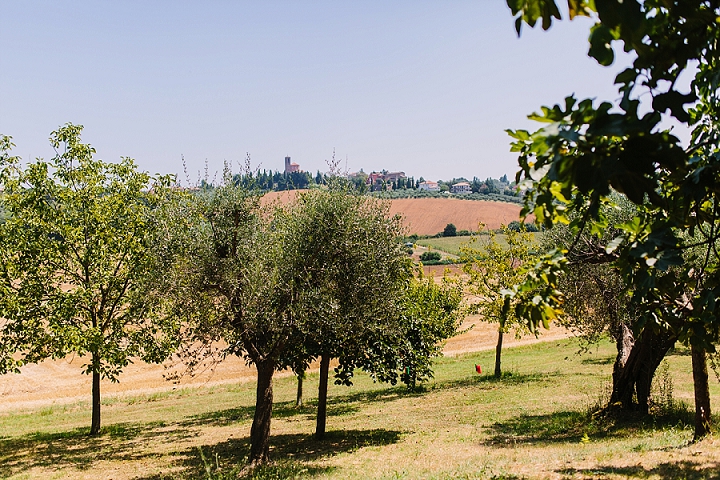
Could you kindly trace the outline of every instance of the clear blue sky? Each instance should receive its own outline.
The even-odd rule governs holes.
[[[211,171],[221,170],[223,161],[241,162],[249,151],[254,167],[281,170],[286,154],[308,171],[324,170],[334,148],[349,170],[397,170],[428,179],[514,176],[517,163],[504,128],[533,128],[526,116],[543,105],[558,103],[569,93],[612,100],[618,98],[611,81],[624,64],[605,69],[586,57],[589,20],[562,21],[548,32],[526,29],[518,40],[505,0],[431,1],[274,1],[252,2],[228,1],[65,1],[4,2],[0,19],[0,133],[13,136],[20,157],[53,157],[47,138],[50,132],[66,121],[85,125],[84,141],[91,143],[105,161],[116,161],[122,156],[134,157],[141,168],[152,173],[182,173],[181,154],[185,157],[194,180],[208,160]]]

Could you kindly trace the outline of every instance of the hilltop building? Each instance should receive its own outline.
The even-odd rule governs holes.
[[[369,174],[366,183],[370,190],[376,191],[377,190],[382,190],[384,185],[384,188],[391,191],[393,182],[397,183],[401,179],[407,178],[404,172],[389,172],[384,170],[380,172],[373,172]]]
[[[450,189],[450,192],[456,194],[467,194],[472,193],[472,189],[470,184],[467,182],[458,182],[460,183],[453,184]]]
[[[299,164],[295,163],[291,163],[291,157],[287,156],[285,158],[285,168],[284,172],[287,174],[291,173],[298,172],[300,171],[300,167]]]
[[[425,181],[418,184],[418,189],[427,191],[438,192],[440,191],[440,188],[438,182],[430,181]]]

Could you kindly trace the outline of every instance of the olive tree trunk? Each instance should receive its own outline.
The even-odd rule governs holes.
[[[256,362],[257,374],[257,384],[255,412],[250,434],[251,448],[249,463],[253,465],[261,464],[267,462],[269,458],[269,443],[271,422],[273,401],[273,393],[272,380],[275,369],[275,364],[271,361]]]
[[[296,403],[296,407],[302,407],[303,403],[303,382],[305,375],[304,371],[301,373],[297,374],[297,386]]]
[[[613,389],[607,409],[612,410],[616,409],[636,411],[647,413],[649,407],[648,403],[651,385],[655,372],[668,351],[675,343],[677,337],[667,332],[656,333],[647,328],[640,334],[638,339],[633,343],[624,365],[616,361],[613,377]]]
[[[622,323],[613,331],[616,344],[617,354],[613,369],[613,378],[619,375],[625,367],[630,354],[635,343],[635,339],[629,326],[624,323]]]
[[[329,375],[329,367],[330,359],[328,355],[322,355],[320,365],[320,375],[318,395],[318,405],[315,437],[319,440],[323,440],[326,430],[327,406],[328,377]]]
[[[694,386],[695,406],[695,424],[694,441],[700,440],[710,432],[711,414],[706,351],[703,347],[699,346],[691,345],[692,366]]]

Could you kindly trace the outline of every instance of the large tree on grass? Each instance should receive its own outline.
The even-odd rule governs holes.
[[[38,160],[23,168],[18,158],[3,154],[0,164],[0,182],[6,219],[0,225],[0,278],[2,293],[0,316],[4,317],[2,343],[4,352],[19,351],[19,363],[76,354],[87,358],[82,372],[92,376],[92,417],[90,434],[100,433],[100,380],[118,381],[121,371],[136,357],[153,362],[163,361],[174,348],[176,326],[158,313],[159,297],[152,280],[157,270],[155,251],[156,229],[155,208],[167,199],[169,178],[151,176],[137,170],[132,160],[127,158],[116,164],[96,160],[92,146],[81,143],[81,126],[67,124],[51,134],[50,142],[58,154],[49,162]],[[3,368],[18,366],[6,361]]]
[[[541,250],[546,251],[559,248],[567,250],[567,263],[564,273],[559,279],[558,289],[564,293],[563,313],[558,319],[559,323],[574,332],[585,348],[597,342],[607,333],[616,343],[617,353],[613,368],[613,384],[611,397],[607,409],[648,411],[651,385],[655,372],[664,357],[677,341],[677,336],[668,329],[650,329],[634,332],[637,322],[643,316],[641,306],[631,301],[632,286],[627,284],[614,262],[615,257],[606,252],[605,245],[622,233],[615,226],[632,219],[636,209],[634,205],[622,196],[613,195],[613,206],[603,206],[609,225],[599,236],[585,232],[575,239],[567,225],[560,224],[542,233]]]
[[[717,248],[720,226],[718,207],[720,191],[720,103],[718,97],[719,28],[720,2],[700,0],[567,0],[570,16],[590,15],[597,21],[591,30],[589,55],[605,66],[614,62],[613,44],[635,55],[632,65],[616,76],[620,101],[615,103],[566,98],[564,102],[531,117],[548,125],[533,133],[522,131],[510,132],[516,141],[512,149],[520,153],[521,171],[516,178],[527,190],[524,213],[532,213],[547,227],[567,222],[577,239],[585,231],[597,236],[609,225],[602,206],[612,203],[611,192],[619,192],[639,207],[632,219],[617,226],[622,232],[603,247],[627,285],[632,286],[632,298],[644,313],[634,325],[635,333],[667,331],[691,346],[696,407],[695,438],[708,434],[711,416],[705,354],[714,351],[719,338],[720,257]],[[527,298],[518,311],[535,323],[555,316],[559,307],[557,277],[567,264],[568,254],[577,246],[574,241],[568,249],[558,249],[545,257],[514,292],[514,296]],[[546,30],[560,14],[554,0],[508,0],[519,32],[523,22],[533,27],[539,20]],[[692,128],[691,143],[685,147],[661,122],[663,113]],[[678,80],[685,71],[695,75],[687,92]],[[649,99],[641,109],[641,98]]]
[[[189,197],[178,213],[168,218],[183,218],[186,224],[172,223],[169,228],[175,227],[175,242],[183,246],[184,255],[175,257],[176,263],[166,281],[168,313],[184,325],[184,347],[178,354],[192,370],[207,361],[218,361],[230,354],[243,358],[258,369],[255,412],[250,435],[251,446],[250,465],[268,461],[273,399],[273,377],[275,372],[288,366],[284,362],[295,341],[297,291],[292,283],[297,262],[288,233],[288,216],[277,206],[261,206],[258,194],[234,183],[230,172],[225,172],[223,185],[206,188]]]

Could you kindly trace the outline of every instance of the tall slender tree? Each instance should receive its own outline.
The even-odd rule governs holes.
[[[498,324],[494,374],[498,379],[502,375],[501,362],[502,348],[504,335],[514,329],[517,335],[527,332],[527,326],[506,303],[510,301],[504,295],[504,291],[521,282],[524,274],[522,268],[533,259],[532,249],[533,243],[532,235],[524,230],[514,231],[504,227],[503,232],[505,239],[504,244],[497,240],[496,232],[490,231],[488,235],[473,237],[470,244],[462,248],[464,263],[463,270],[467,277],[467,284],[469,292],[475,300],[470,304],[470,311],[478,313],[488,322]]]

